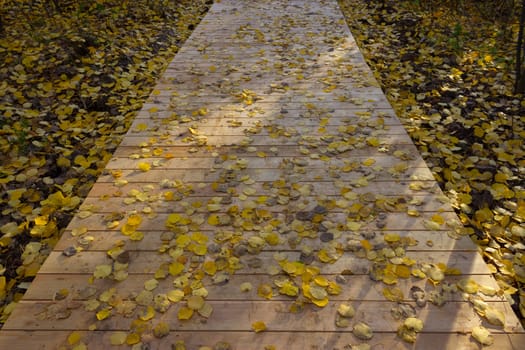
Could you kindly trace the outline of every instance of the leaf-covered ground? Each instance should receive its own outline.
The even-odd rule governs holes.
[[[2,187],[0,202],[0,323],[6,320],[12,302],[18,300],[103,168],[168,61],[198,22],[212,1],[199,0],[161,1],[60,1],[57,9],[52,1],[2,1],[0,11],[0,183]],[[522,97],[512,94],[515,23],[486,21],[482,16],[487,10],[464,3],[464,8],[429,6],[415,7],[413,2],[340,0],[354,34],[389,98],[447,195],[451,197],[463,221],[481,247],[501,286],[515,302],[515,311],[525,315],[525,244],[525,191],[523,187],[525,168],[525,108]],[[422,0],[422,6],[434,3]]]
[[[453,202],[459,216],[482,251],[500,286],[510,297],[514,309],[523,321],[525,313],[525,144],[525,103],[522,96],[513,94],[514,74],[514,56],[518,19],[504,5],[511,2],[502,1],[484,2],[468,1],[459,3],[451,1],[437,2],[339,0],[353,34],[387,96],[443,189]]]
[[[109,0],[87,1],[27,1],[0,1],[0,5],[0,302],[0,323],[4,322],[11,310],[12,302],[19,299],[58,239],[61,233],[103,169],[138,111],[149,94],[158,76],[212,4],[211,0],[148,1],[117,1]]]

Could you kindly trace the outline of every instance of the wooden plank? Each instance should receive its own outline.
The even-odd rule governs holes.
[[[145,185],[147,182],[156,187],[164,179],[178,180],[184,183],[208,183],[218,181],[223,173],[221,171],[205,168],[190,172],[184,169],[161,169],[153,168],[147,172],[142,172],[135,169],[118,169],[120,176],[131,184]],[[324,183],[323,182],[343,181],[343,182],[357,179],[363,176],[360,172],[342,172],[337,169],[324,169],[310,169],[304,174],[283,174],[276,172],[265,171],[265,169],[247,169],[242,172],[242,176],[248,176],[256,182],[272,182],[283,178],[288,182],[294,183],[299,177],[306,185],[312,182]],[[416,181],[427,181],[434,178],[428,167],[424,167],[412,168],[403,173],[399,174],[393,179],[392,175],[386,172],[377,173],[376,181],[407,181],[411,180]],[[103,194],[107,187],[101,188],[102,193],[97,189],[100,184],[113,184],[116,180],[109,171],[100,176],[99,179],[92,192],[94,196]],[[117,190],[118,186],[112,189]],[[360,191],[357,187],[355,190]]]
[[[328,117],[333,116],[334,118],[359,117],[364,113],[370,113],[373,115],[383,115],[387,118],[395,120],[397,125],[401,122],[393,116],[391,107],[369,108],[365,105],[345,109],[339,106],[334,107],[317,103],[312,106],[305,106],[305,104],[289,103],[282,107],[277,105],[267,106],[263,109],[253,105],[245,106],[234,104],[226,104],[211,106],[174,106],[164,105],[158,101],[152,100],[145,103],[143,109],[136,113],[138,117],[163,120],[168,123],[179,119],[179,115],[190,118],[192,122],[205,119],[232,117],[239,118],[244,122],[246,118],[250,119],[259,116],[267,116],[271,120],[277,118],[297,117],[312,118]],[[201,108],[206,108],[206,113],[204,117],[197,112]]]
[[[334,323],[338,303],[330,303],[322,309],[312,305],[305,305],[304,312],[292,313],[288,311],[293,302],[289,301],[253,301],[248,303],[241,301],[210,301],[209,303],[213,308],[213,317],[204,319],[197,315],[190,321],[182,321],[177,318],[177,312],[181,306],[176,304],[171,307],[164,313],[157,316],[156,320],[166,322],[172,330],[234,332],[239,331],[250,332],[252,323],[256,321],[265,322],[269,331],[294,332],[307,330],[313,332],[333,332],[342,331]],[[38,317],[51,304],[43,302],[21,302],[15,311],[13,320],[4,326],[6,330],[87,330],[90,325],[95,323],[98,330],[128,330],[133,319],[121,317],[111,317],[101,322],[96,322],[95,313],[84,311],[79,302],[77,308],[71,309],[71,316],[65,319],[55,319],[52,323],[45,319],[43,320]],[[466,333],[482,321],[470,305],[464,302],[450,302],[441,307],[427,306],[417,311],[417,315],[424,323],[424,331],[431,333],[437,332]],[[394,302],[361,301],[353,303],[356,313],[351,323],[365,322],[376,332],[396,332],[399,323],[395,321],[391,315],[391,308],[395,306]],[[505,319],[504,331],[520,333],[521,326],[516,317]],[[510,315],[512,314],[508,302],[486,302],[490,307]],[[495,333],[501,333],[502,329],[495,328],[491,329]]]
[[[239,149],[239,147],[222,147],[218,149],[207,149],[205,148],[197,149],[187,146],[167,146],[155,151],[163,151],[156,157],[161,157],[167,154],[171,157],[176,158],[184,158],[191,154],[191,158],[216,157],[220,155],[237,154],[239,155],[243,153],[242,157],[257,157],[266,156],[278,155],[281,158],[287,158],[308,157],[312,158],[321,153],[328,153],[326,150],[306,147],[288,146],[281,147],[277,150],[267,145],[248,149]],[[370,158],[390,156],[395,152],[402,152],[403,156],[414,159],[419,157],[419,153],[415,152],[417,150],[414,145],[406,144],[400,144],[391,147],[384,151],[380,151],[376,148],[355,148],[333,157],[349,159],[347,158],[360,157],[366,159]],[[119,147],[113,154],[114,158],[124,158],[138,155],[143,158],[153,158],[153,149],[146,147],[141,147],[137,146]]]
[[[306,139],[305,143],[309,139],[299,135],[291,137],[281,136],[277,138],[270,138],[264,135],[252,135],[248,136],[242,135],[232,135],[228,136],[220,135],[206,135],[206,145],[213,147],[224,146],[265,146],[278,146],[295,145]],[[136,136],[131,132],[122,140],[120,145],[125,146],[129,146],[144,145],[153,147],[156,146],[177,146],[198,145],[197,139],[186,139],[174,137],[169,135],[157,134],[153,133],[149,136]],[[394,134],[392,135],[383,135],[378,137],[380,145],[385,146],[400,144],[407,144],[408,140],[406,134]]]
[[[403,213],[393,213],[386,214],[384,218],[379,218],[375,216],[359,221],[360,226],[358,229],[362,231],[387,229],[388,230],[403,230],[407,231],[430,230],[426,221],[431,219],[433,213],[423,213],[418,217],[413,217]],[[94,213],[88,217],[82,218],[75,216],[68,227],[89,227],[92,229],[102,230],[106,229],[106,214],[102,214]],[[145,231],[164,230],[166,221],[169,214],[165,213],[159,213],[149,218],[144,214],[142,223],[137,230]],[[459,220],[456,215],[451,212],[444,212],[439,215],[445,220],[446,224],[438,226],[436,231],[447,231],[459,226]],[[330,213],[324,216],[324,220],[337,224],[347,225],[347,213]],[[200,219],[195,216],[193,225],[188,226],[195,230],[209,230],[220,229],[220,227],[215,227],[210,225],[206,222],[207,216],[203,216],[204,223],[199,223]],[[282,223],[286,223],[286,213],[281,213],[272,215],[272,219],[277,219]],[[233,227],[242,227],[242,220],[233,221],[229,226],[222,227],[226,229]],[[266,225],[269,219],[264,221]],[[381,221],[381,225],[377,224]]]
[[[208,111],[204,119],[199,116],[184,117],[180,116],[172,117],[170,111],[157,111],[153,113],[146,110],[139,112],[130,129],[134,132],[145,128],[145,124],[149,129],[160,126],[169,127],[190,127],[195,125],[202,126],[214,126],[238,128],[259,125],[271,125],[303,127],[316,127],[319,131],[320,124],[332,126],[348,126],[378,128],[379,122],[384,123],[386,129],[392,126],[397,126],[401,125],[399,120],[395,119],[388,115],[373,115],[367,111],[354,110],[343,113],[339,110],[314,112],[310,111],[303,112],[274,110],[268,111],[260,109],[256,114],[245,111],[235,111],[227,112],[220,110]]]
[[[362,231],[354,233],[347,233],[333,239],[341,243],[343,247],[347,246],[349,240],[353,239],[359,241],[368,236],[370,243],[375,246],[384,245],[384,235],[389,234],[397,234],[401,237],[412,238],[414,244],[404,248],[408,251],[448,251],[452,250],[469,251],[477,251],[478,249],[468,236],[461,236],[456,239],[452,239],[447,231],[436,232],[428,231],[391,231],[385,230],[374,234],[370,231]],[[281,242],[274,246],[265,246],[262,250],[285,251],[299,249],[307,245],[316,251],[326,245],[318,239],[302,238],[295,233],[290,233],[280,238]],[[116,241],[124,239],[120,231],[90,229],[84,234],[94,240],[89,245],[89,251],[105,251],[111,249]],[[168,231],[162,230],[145,231],[148,238],[140,241],[126,241],[125,249],[134,250],[157,251],[162,244],[161,236]],[[53,250],[60,252],[71,246],[82,247],[83,237],[73,236],[71,230],[66,230]],[[238,229],[232,231],[246,240],[253,236],[258,236],[259,232],[243,232]],[[216,231],[201,231],[201,233],[209,237],[210,242],[214,241]]]
[[[150,182],[144,181],[144,176],[135,175],[136,169],[115,169],[116,178],[109,175],[94,187],[88,196],[102,199],[110,197],[137,197],[137,191],[146,193],[155,201],[155,196],[160,196],[169,191],[179,194],[183,197],[228,197],[234,199],[243,195],[247,198],[256,197],[263,195],[274,198],[291,196],[290,201],[295,200],[299,197],[312,201],[339,200],[353,202],[362,199],[369,205],[385,199],[405,201],[404,206],[416,206],[424,205],[432,200],[445,211],[450,211],[450,200],[441,194],[439,186],[431,180],[414,178],[418,176],[423,177],[424,172],[413,171],[410,178],[405,177],[399,179],[383,177],[377,178],[372,174],[367,176],[360,173],[349,176],[334,176],[330,173],[321,177],[311,174],[309,181],[296,181],[297,177],[301,172],[286,174],[277,174],[262,176],[264,172],[268,173],[272,169],[260,169],[261,175],[256,172],[242,172],[236,176],[227,170],[199,168],[192,168],[196,171],[206,171],[205,177],[199,177],[185,181],[180,177],[166,176],[171,169],[161,169],[154,171],[150,171],[152,175]],[[267,200],[264,204],[271,206],[279,204]],[[353,195],[345,199],[341,198],[344,193]],[[399,208],[391,208],[385,211],[399,211]],[[246,189],[251,189],[252,193],[242,193]],[[226,188],[216,188],[220,184],[224,184]],[[179,201],[181,197],[175,197],[172,201]],[[341,170],[337,167],[332,170],[335,172]],[[126,182],[116,182],[124,179]],[[361,198],[365,193],[367,198]],[[445,208],[439,204],[449,206]],[[163,184],[167,181],[171,183]],[[340,198],[331,198],[335,196]]]
[[[233,349],[255,349],[260,350],[272,345],[279,350],[332,350],[349,348],[349,346],[366,343],[370,345],[372,349],[394,349],[398,350],[421,349],[435,349],[438,343],[440,350],[472,350],[479,349],[480,345],[474,341],[469,333],[419,333],[415,344],[409,344],[399,339],[394,332],[376,333],[371,340],[365,342],[354,337],[351,332],[341,331],[334,333],[304,331],[289,333],[270,331],[260,333],[248,332],[220,332],[175,330],[164,338],[147,341],[149,350],[163,350],[172,348],[177,342],[181,342],[189,349],[199,349],[204,346],[212,348],[219,343],[226,343],[231,345]],[[33,349],[37,350],[54,349],[68,345],[66,341],[70,331],[13,331],[7,330],[0,333],[0,348],[13,349]],[[101,331],[87,332],[83,331],[81,341],[88,345],[88,349],[102,349],[109,348],[118,350],[130,348],[126,345],[118,346],[110,346],[110,338],[113,332],[107,331]],[[525,334],[494,334],[494,344],[482,348],[489,350],[521,350],[525,339]]]
[[[271,123],[262,123],[255,131],[252,126],[241,127],[221,126],[208,125],[201,123],[201,125],[179,125],[173,126],[165,125],[162,128],[161,124],[157,125],[163,130],[159,130],[163,135],[178,136],[182,134],[186,136],[192,135],[187,131],[191,127],[199,135],[209,136],[212,135],[220,135],[226,137],[230,136],[252,134],[265,135],[269,135],[280,127],[283,128],[292,135],[296,134],[309,135],[318,134],[318,130],[320,126],[314,126],[300,125],[290,126],[285,123],[273,122]],[[402,125],[390,125],[385,127],[375,128],[368,128],[370,135],[367,137],[376,136],[380,136],[400,134],[405,135],[406,131]],[[323,133],[336,137],[354,137],[367,140],[365,135],[354,136],[356,132],[339,132],[338,127],[326,126]],[[138,131],[133,129],[133,134],[137,136],[146,136],[157,130],[152,130]]]
[[[159,164],[156,169],[209,169],[213,168],[218,169],[227,169],[234,166],[241,160],[246,161],[246,168],[273,170],[286,169],[286,165],[290,165],[291,169],[299,167],[300,168],[312,169],[316,168],[325,169],[331,166],[340,168],[352,162],[356,162],[361,165],[371,157],[352,157],[352,161],[335,157],[330,157],[330,159],[319,159],[303,156],[295,158],[274,156],[261,158],[262,157],[245,157],[241,155],[237,159],[222,161],[219,156],[207,158],[200,157],[190,158],[189,157],[181,158],[149,157],[145,159],[117,158],[113,158],[106,164],[106,169],[138,169],[138,163],[147,162],[153,163],[156,159]],[[387,156],[379,156],[372,158],[375,163],[368,166],[371,170],[375,167],[390,168],[402,163],[408,168],[420,168],[426,166],[426,163],[420,158],[412,160],[401,160],[395,157]],[[318,153],[318,158],[322,158]],[[366,169],[367,165],[362,167]]]
[[[222,207],[218,212],[221,213],[226,213],[228,208],[235,206],[242,208],[247,201],[257,202],[258,196],[248,196],[246,200],[239,199],[239,197],[231,197],[227,195],[220,196],[212,191],[208,194],[204,193],[200,193],[186,197],[184,200],[176,201],[166,201],[162,200],[162,196],[165,191],[150,191],[143,192],[133,186],[122,187],[122,191],[119,196],[113,196],[111,190],[101,190],[101,195],[93,197],[93,193],[85,199],[79,210],[88,210],[97,213],[108,213],[118,212],[124,209],[131,212],[141,212],[144,208],[149,207],[156,213],[166,213],[179,212],[184,213],[188,208],[188,204],[196,204],[201,206],[195,209],[195,213],[207,214],[208,210],[206,206],[207,203],[213,203],[218,198],[227,198],[230,203]],[[417,201],[419,205],[401,205],[392,208],[392,212],[406,212],[409,210],[414,210],[420,213],[429,212],[436,214],[443,212],[452,212],[450,205],[443,202],[426,200],[425,195],[405,196],[382,197],[382,199],[389,199],[393,201],[409,203],[413,200]],[[268,202],[268,204],[260,206],[272,213],[276,213],[283,212],[290,209],[288,205],[281,205]],[[323,200],[332,201],[340,200],[338,193],[323,193]],[[131,200],[136,197],[135,191],[139,191],[139,193],[147,193],[146,198]],[[336,207],[331,212],[345,212],[343,208]],[[278,195],[274,195],[270,198],[278,199]],[[312,195],[311,202],[317,202]],[[394,183],[386,183],[391,185]]]
[[[452,269],[457,269],[464,274],[486,274],[490,273],[480,254],[474,251],[429,251],[410,251],[406,253],[407,257],[415,260],[420,264],[437,264],[441,263]],[[52,252],[41,268],[41,273],[52,274],[77,274],[92,273],[99,264],[111,264],[111,260],[105,251],[84,251],[71,257],[67,257],[58,252]],[[147,254],[142,251],[129,251],[130,260],[127,272],[134,274],[154,273],[164,263],[170,263],[174,260],[167,254],[161,254],[155,251]],[[340,274],[346,271],[350,271],[355,274],[367,274],[373,264],[365,258],[358,258],[353,254],[344,254],[343,257],[333,263],[326,264],[313,260],[312,265],[320,268],[322,273],[329,274]],[[275,251],[264,251],[255,256],[249,255],[241,256],[240,261],[243,267],[234,273],[238,274],[267,274],[270,267],[276,267],[280,270],[278,263],[274,258]],[[294,251],[280,251],[278,256],[285,256],[290,261],[299,261],[300,252]],[[254,257],[257,261],[257,265],[254,265]]]
[[[310,100],[304,96],[293,101],[289,101],[285,100],[272,103],[271,102],[257,101],[250,105],[247,105],[239,101],[233,103],[225,102],[209,102],[204,101],[196,102],[189,100],[179,105],[174,105],[170,108],[175,111],[178,109],[183,110],[191,108],[197,109],[204,107],[211,109],[219,108],[232,109],[236,109],[250,107],[250,109],[259,108],[263,108],[269,110],[276,109],[280,110],[285,109],[297,109],[302,108],[306,110],[310,107],[316,106],[319,108],[341,109],[346,108],[350,110],[355,109],[361,109],[365,106],[370,109],[383,108],[391,108],[385,97],[378,100],[365,100],[355,99],[342,102],[323,100]],[[161,103],[159,99],[154,98],[153,102],[143,105],[148,109],[156,105]],[[197,84],[202,81],[195,79],[191,82]],[[158,103],[154,101],[159,101]]]
[[[248,106],[241,106],[228,105],[213,109],[208,108],[204,118],[198,115],[190,115],[195,110],[191,109],[184,110],[193,120],[191,121],[207,120],[216,118],[221,119],[229,117],[239,119],[244,122],[246,118],[256,120],[258,116],[268,121],[276,119],[281,120],[289,118],[302,118],[305,122],[310,119],[319,120],[323,117],[330,118],[329,122],[338,125],[334,122],[340,121],[343,122],[347,119],[351,121],[357,119],[360,121],[372,120],[380,116],[384,118],[386,125],[393,124],[401,124],[400,120],[396,117],[391,108],[378,108],[370,109],[365,105],[358,108],[326,108],[316,105],[312,108],[308,108],[302,104],[289,104],[288,109],[280,108],[274,105],[269,108],[261,109]],[[170,118],[173,108],[168,105],[156,104],[152,100],[143,106],[146,106],[137,113],[137,118],[144,119],[157,118],[167,123],[178,120],[177,117]],[[154,111],[150,110],[155,107]]]
[[[286,83],[286,81],[271,79],[265,79],[265,75],[252,76],[252,79],[257,79],[257,83],[250,90],[256,94],[258,103],[268,103],[293,102],[314,103],[317,101],[341,103],[341,96],[345,95],[347,99],[354,98],[354,99],[373,100],[377,101],[385,98],[382,92],[379,88],[360,88],[358,93],[355,88],[352,84],[353,80],[347,81],[327,81],[322,78],[318,81],[309,85],[301,90],[296,88],[290,89],[286,91],[272,91],[272,85],[277,85]],[[237,76],[232,76],[232,82],[217,82],[219,74],[206,74],[206,77],[216,83],[218,87],[222,87],[222,91],[216,92],[205,90],[196,90],[193,84],[194,76],[200,74],[182,73],[177,73],[177,80],[183,84],[174,84],[168,88],[163,88],[154,98],[159,100],[165,98],[175,105],[187,103],[190,97],[194,103],[237,103],[242,100],[236,95],[241,93],[242,89],[234,89],[233,85],[230,89],[229,84],[234,84]],[[249,76],[243,75],[237,79],[247,80]],[[327,90],[326,88],[332,85],[336,85]],[[193,83],[183,83],[190,80]],[[247,89],[247,87],[243,85],[243,89]]]
[[[73,300],[88,300],[81,293],[86,287],[95,288],[99,294],[111,288],[116,288],[119,295],[127,299],[141,292],[144,288],[144,283],[152,278],[151,274],[133,274],[121,282],[117,282],[105,279],[97,279],[92,284],[89,280],[90,274],[39,274],[34,281],[40,285],[40,289],[30,289],[25,296],[25,301],[50,301],[54,299],[55,294],[62,290],[68,290]],[[257,295],[257,287],[262,284],[268,284],[274,286],[275,294],[272,299],[276,301],[289,301],[295,299],[278,293],[273,281],[285,276],[251,275],[232,275],[226,284],[218,285],[206,282],[205,286],[209,293],[207,300],[222,301],[260,301],[264,299]],[[331,302],[349,302],[371,301],[386,302],[382,290],[387,285],[380,283],[371,284],[369,276],[363,275],[350,275],[345,277],[347,282],[342,285],[342,292],[338,295],[330,296]],[[415,306],[414,301],[410,296],[410,289],[416,285],[428,294],[438,289],[423,279],[400,279],[396,285],[403,293],[404,297],[402,301]],[[499,289],[491,275],[462,275],[460,276],[447,276],[447,283],[456,283],[462,279],[469,278],[484,286]],[[171,279],[160,280],[155,293],[167,293],[173,289],[173,283]],[[479,292],[477,295],[481,300],[499,302],[507,301],[501,296],[487,296]],[[459,302],[464,301],[464,295],[459,292],[447,294],[446,300]],[[251,283],[253,290],[246,292],[241,292],[242,283]],[[336,281],[336,275],[322,275],[332,281]]]

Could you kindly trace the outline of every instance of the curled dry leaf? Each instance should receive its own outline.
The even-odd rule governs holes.
[[[169,325],[167,323],[163,322],[159,322],[158,324],[153,327],[153,333],[156,338],[160,338],[164,337],[168,335],[170,331]]]
[[[369,325],[363,322],[359,322],[354,325],[352,332],[356,337],[362,340],[368,340],[372,338],[373,336],[373,332]]]
[[[483,345],[489,346],[493,344],[494,342],[494,338],[490,332],[489,330],[482,326],[475,326],[472,330],[472,337],[478,342]]]
[[[490,324],[497,326],[504,327],[505,323],[505,315],[503,312],[492,307],[488,307],[485,311],[485,315],[484,316]]]
[[[253,323],[252,324],[252,329],[257,333],[261,332],[266,330],[267,328],[266,324],[262,321],[257,321]]]
[[[408,317],[398,329],[397,333],[399,337],[405,341],[410,343],[414,343],[417,337],[417,333],[421,332],[423,328],[423,323],[421,320],[414,317]]]
[[[350,318],[354,317],[355,313],[355,311],[352,305],[346,303],[342,303],[338,306],[337,311],[337,313],[341,316],[346,318]]]

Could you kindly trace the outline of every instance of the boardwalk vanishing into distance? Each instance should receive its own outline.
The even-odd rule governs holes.
[[[493,344],[486,349],[521,349],[525,343],[525,332],[470,238],[463,233],[461,224],[389,104],[360,53],[335,0],[218,0],[168,67],[95,186],[0,333],[0,349],[370,349],[479,349],[479,341]]]

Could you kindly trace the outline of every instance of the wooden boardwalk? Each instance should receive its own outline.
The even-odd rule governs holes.
[[[25,295],[0,333],[0,349],[105,349],[112,348],[157,349],[234,349],[355,349],[350,345],[369,344],[372,349],[476,349],[481,347],[471,336],[472,328],[482,325],[491,331],[494,341],[492,349],[523,349],[525,333],[469,237],[461,236],[461,225],[374,79],[352,37],[335,0],[223,0],[215,4],[174,59],[95,186]],[[414,344],[402,340],[396,333],[409,315],[424,322]],[[371,339],[366,331],[358,332],[360,322],[368,325],[373,332]],[[414,291],[425,294],[416,305]]]

